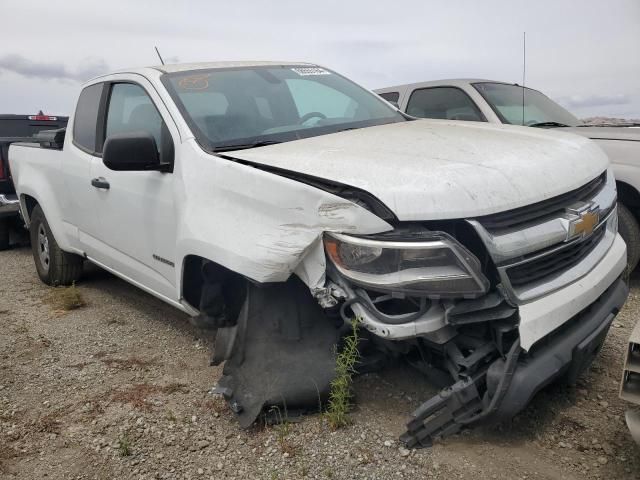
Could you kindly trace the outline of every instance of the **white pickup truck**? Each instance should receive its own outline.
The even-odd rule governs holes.
[[[628,293],[621,276],[626,264],[626,245],[617,233],[616,183],[605,155],[592,141],[562,132],[475,123],[414,120],[370,92],[325,67],[297,63],[216,63],[170,65],[122,71],[94,79],[83,87],[61,148],[14,143],[9,157],[23,215],[29,227],[35,263],[40,278],[51,286],[79,281],[84,261],[91,261],[192,316],[196,325],[217,330],[213,362],[226,364],[218,387],[245,428],[270,406],[285,406],[288,411],[312,409],[327,395],[335,368],[334,348],[352,318],[357,317],[363,325],[360,370],[382,366],[386,360],[403,359],[447,388],[413,412],[402,440],[410,447],[429,445],[432,440],[477,423],[508,418],[519,412],[542,387],[561,378],[573,381],[593,360]]]
[[[445,79],[383,88],[375,91],[381,96],[414,117],[423,118],[487,122],[497,124],[520,125],[551,129],[562,129],[594,140],[608,155],[616,179],[618,198],[619,231],[627,245],[629,271],[633,271],[640,260],[640,124],[633,123],[589,125],[583,123],[561,106],[537,90],[503,82],[477,79]]]

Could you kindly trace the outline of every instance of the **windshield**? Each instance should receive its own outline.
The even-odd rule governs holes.
[[[375,95],[330,70],[314,66],[285,65],[281,66],[230,68],[190,71],[163,75],[162,80],[201,145],[208,150],[217,151],[245,148],[288,141],[346,130],[403,121],[403,116]]]
[[[581,123],[578,119],[562,107],[538,91],[531,89],[509,84],[483,82],[472,84],[490,105],[503,123],[518,125],[529,125],[544,124],[544,126],[575,126]],[[524,110],[523,107],[523,89],[524,91]]]

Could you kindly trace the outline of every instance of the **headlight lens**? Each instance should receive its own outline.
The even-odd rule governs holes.
[[[480,264],[476,257],[448,234],[441,232],[428,232],[418,241],[392,241],[368,239],[339,234],[326,234],[324,240],[326,252],[338,271],[354,283],[373,290],[402,292],[411,295],[433,297],[476,297],[486,292],[489,284],[480,271]]]

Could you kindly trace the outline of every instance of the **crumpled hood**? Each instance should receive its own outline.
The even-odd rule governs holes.
[[[591,126],[593,127],[571,127],[561,129],[564,131],[569,131],[573,133],[593,139],[611,140],[640,141],[640,127],[625,127],[621,126],[603,127]]]
[[[471,122],[453,122],[437,120],[417,120],[343,132],[230,153],[231,157],[336,181],[368,191],[387,205],[401,221],[465,218],[495,213],[535,203],[577,188],[603,172],[608,166],[607,156],[592,141],[572,134],[524,127],[500,126]]]

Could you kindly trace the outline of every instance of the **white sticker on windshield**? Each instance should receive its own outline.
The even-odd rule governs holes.
[[[301,76],[329,75],[332,73],[320,67],[297,67],[295,68],[291,68],[291,70]]]

